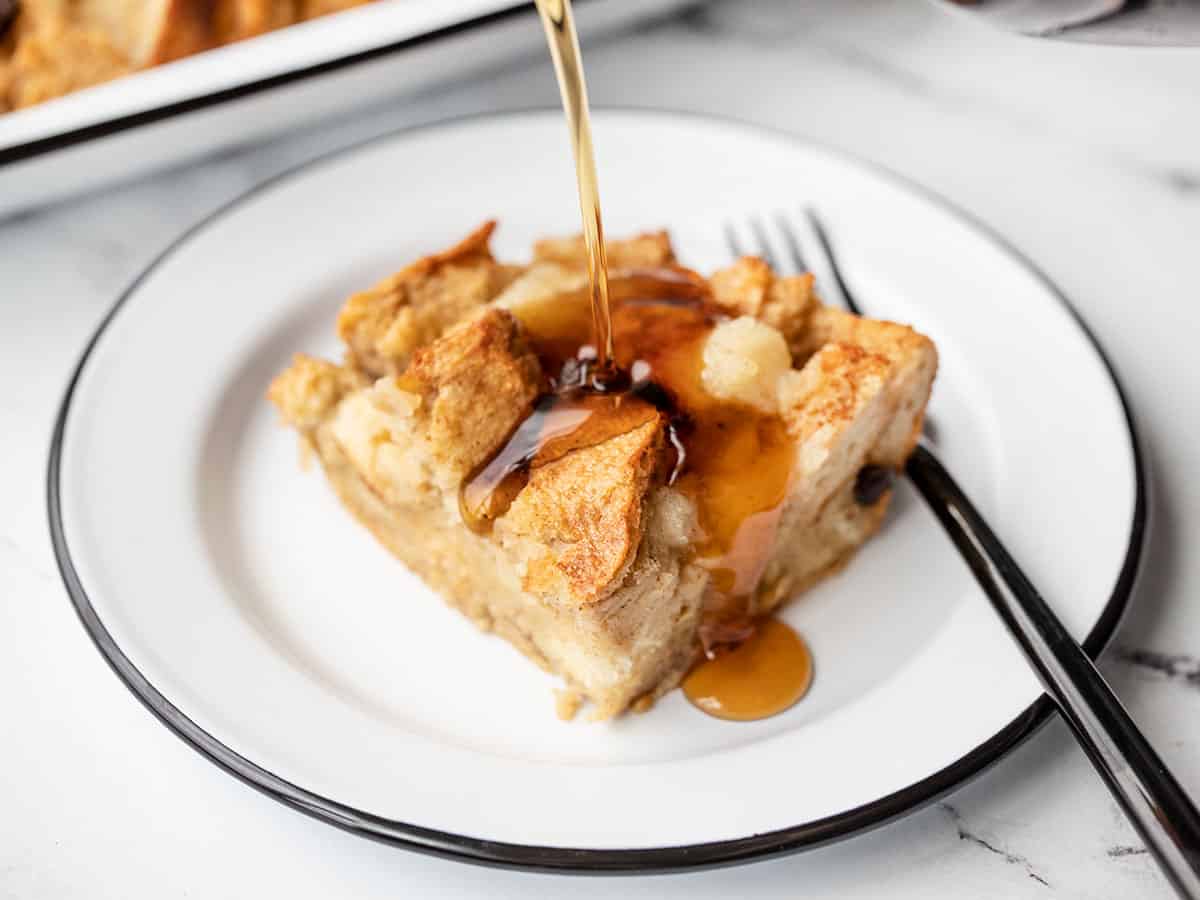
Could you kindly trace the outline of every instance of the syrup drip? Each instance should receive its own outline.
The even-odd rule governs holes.
[[[577,34],[570,0],[535,0],[548,41],[567,121],[575,164],[589,279],[592,325],[596,354],[595,377],[599,385],[612,375],[613,341],[609,301],[607,263],[591,132],[587,91]]]
[[[558,374],[570,360],[597,360],[587,300],[590,294],[581,290],[561,293],[550,303],[535,304],[532,309],[518,309],[517,314],[531,337],[544,371]],[[707,283],[697,273],[682,267],[622,270],[614,272],[608,282],[609,303],[614,312],[609,316],[610,330],[616,341],[624,339],[617,332],[622,326],[617,320],[624,305],[655,303],[663,305],[698,306],[707,298]],[[640,380],[632,369],[637,360],[614,346],[612,355],[618,368],[628,373],[635,381]],[[637,325],[627,321],[624,329]]]
[[[657,416],[658,412],[652,405],[632,393],[602,394],[571,388],[560,393],[545,394],[538,399],[531,414],[521,423],[505,445],[479,472],[464,482],[459,501],[463,520],[476,532],[486,532],[495,518],[504,514],[528,480],[530,471],[559,459],[573,451],[595,445],[636,428]]]
[[[806,694],[812,682],[813,664],[809,648],[793,629],[777,619],[769,618],[758,623],[751,636],[732,648],[703,661],[684,679],[682,687],[687,699],[704,712],[719,718],[740,721],[756,720],[777,714],[791,707]]]

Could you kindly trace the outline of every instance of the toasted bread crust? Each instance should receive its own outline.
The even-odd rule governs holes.
[[[283,421],[302,432],[312,431],[327,420],[346,394],[365,386],[366,382],[354,372],[336,364],[297,352],[288,368],[276,376],[269,387],[267,396],[279,411]]]
[[[131,61],[102,29],[84,25],[73,25],[54,13],[53,8],[36,4],[32,6],[22,5],[5,41],[8,45],[7,53],[0,45],[0,55],[5,57],[0,74],[0,109],[19,109],[127,74],[132,68]]]
[[[413,416],[424,429],[435,457],[457,476],[465,476],[492,456],[525,416],[545,386],[539,363],[510,313],[490,307],[453,328],[433,344],[417,351],[399,383],[402,389],[422,398]]]
[[[165,7],[162,20],[157,32],[144,49],[144,56],[133,61],[135,65],[141,67],[158,65],[188,56],[213,47],[217,42],[214,32],[212,22],[216,0],[164,0]]]
[[[908,326],[896,323],[859,317],[845,311],[818,305],[811,316],[808,328],[801,340],[801,354],[814,354],[824,345],[835,342],[859,347],[888,361],[890,365],[887,417],[890,424],[880,438],[871,461],[899,469],[911,453],[919,438],[938,363],[937,351],[931,340]]]
[[[764,260],[758,257],[748,256],[739,259],[732,265],[713,274],[709,281],[714,300],[718,306],[734,316],[744,315],[752,317],[780,331],[792,352],[795,362],[802,362],[802,353],[806,346],[806,336],[809,317],[819,305],[814,292],[814,280],[811,273],[781,278],[776,276]]]
[[[642,234],[626,240],[609,240],[604,243],[608,266],[614,269],[651,268],[676,263],[674,251],[668,234],[664,230]],[[536,242],[533,247],[533,258],[535,263],[554,263],[581,271],[588,264],[583,236],[577,235],[572,237],[543,239]]]
[[[299,20],[296,0],[214,0],[212,30],[216,41],[223,44],[250,38],[294,23]]]
[[[530,479],[501,521],[501,541],[523,541],[535,548],[528,559],[523,584],[526,590],[546,601],[585,605],[603,600],[618,587],[641,542],[645,525],[644,508],[665,447],[665,422],[658,416],[644,425],[594,446],[580,449],[531,473]]]
[[[337,319],[337,333],[347,346],[347,360],[349,364],[374,377],[402,372],[417,349],[429,345],[449,328],[488,302],[515,277],[515,268],[496,264],[488,243],[497,223],[488,220],[460,242],[444,251],[421,259],[381,281],[369,290],[350,296]]]

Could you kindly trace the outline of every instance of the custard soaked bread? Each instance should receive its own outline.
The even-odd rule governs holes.
[[[616,358],[627,380],[604,391],[589,390],[588,304],[581,246],[573,239],[539,242],[528,266],[499,263],[489,251],[490,222],[448,251],[423,259],[348,301],[337,323],[347,351],[341,364],[299,355],[271,386],[270,399],[318,456],[342,501],[394,554],[480,627],[497,632],[592,702],[597,719],[645,704],[677,685],[699,655],[839,567],[880,524],[889,501],[890,474],[901,466],[917,439],[937,362],[933,343],[905,326],[855,317],[823,306],[814,296],[811,276],[778,279],[760,259],[746,258],[706,279],[678,265],[664,233],[609,244]]]

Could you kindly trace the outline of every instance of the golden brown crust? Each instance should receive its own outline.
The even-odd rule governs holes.
[[[402,372],[414,352],[436,340],[443,332],[492,299],[514,278],[518,271],[515,267],[498,265],[488,245],[496,223],[488,220],[457,244],[444,251],[421,259],[383,280],[370,289],[349,297],[338,317],[337,332],[347,346],[347,363],[375,377]]]
[[[354,372],[336,364],[297,352],[293,358],[291,365],[273,379],[266,395],[279,411],[283,421],[303,432],[312,430],[324,422],[346,394],[365,385],[365,381]]]
[[[794,385],[786,389],[783,414],[791,435],[802,447],[816,435],[832,433],[847,426],[857,419],[872,396],[881,389],[890,373],[890,360],[854,344],[844,343],[829,343],[824,346],[794,378]]]
[[[215,0],[213,19],[213,28],[218,42],[223,44],[256,36],[294,23],[299,20],[296,0]]]
[[[10,96],[13,74],[11,60],[15,47],[15,39],[12,33],[13,28],[9,28],[8,32],[0,36],[0,115],[12,108]]]
[[[938,365],[937,351],[932,341],[910,327],[892,322],[859,317],[847,312],[818,304],[811,315],[808,328],[800,343],[800,352],[806,357],[833,342],[861,347],[891,364],[888,413],[890,423],[871,460],[898,468],[913,450],[921,432],[926,407]]]
[[[675,263],[675,256],[668,233],[663,231],[645,233],[626,240],[609,240],[605,242],[607,264],[613,269],[656,267]],[[587,264],[586,252],[582,236],[578,235],[572,237],[550,238],[537,241],[533,247],[533,258],[535,262],[550,262],[576,269],[584,269]]]
[[[300,0],[300,19],[307,20],[340,12],[363,5],[372,0]]]
[[[425,430],[433,453],[448,469],[461,476],[475,469],[494,453],[529,411],[545,385],[538,360],[526,343],[513,316],[504,310],[490,307],[452,329],[429,346],[418,350],[398,383],[401,389],[422,397],[414,416]]]
[[[163,18],[155,35],[142,48],[143,55],[134,59],[136,66],[152,66],[182,58],[210,48],[216,44],[213,29],[213,15],[215,0],[165,0]]]
[[[860,317],[839,309],[818,304],[813,307],[800,347],[807,357],[826,344],[834,342],[857,345],[894,361],[916,354],[923,355],[936,352],[928,338],[908,326],[887,321]]]
[[[775,275],[765,261],[757,257],[747,256],[738,260],[732,265],[713,274],[709,281],[714,301],[731,315],[748,315],[780,331],[797,361],[803,347],[809,316],[818,305],[813,288],[814,280],[811,273],[781,278]]]
[[[4,96],[0,101],[0,108],[21,109],[125,74],[132,69],[129,59],[103,30],[89,26],[73,25],[42,4],[27,7],[23,5],[11,27],[10,42],[11,48],[0,83]]]
[[[0,78],[0,107],[22,108],[100,83],[144,67],[156,65],[212,47],[212,0],[155,0],[146,3],[129,0],[22,0],[19,13],[6,40],[9,48]]]
[[[551,602],[594,603],[613,591],[638,548],[643,534],[645,501],[661,461],[665,438],[665,424],[658,416],[640,427],[594,446],[582,448],[535,470],[503,519],[503,536],[529,542],[537,549],[528,561],[523,585],[528,591]]]

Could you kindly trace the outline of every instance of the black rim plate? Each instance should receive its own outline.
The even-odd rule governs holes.
[[[60,466],[63,441],[76,385],[97,342],[120,309],[147,276],[198,233],[220,222],[224,215],[256,195],[284,181],[300,177],[315,166],[383,140],[494,115],[484,114],[402,129],[304,163],[265,182],[223,206],[185,232],[154,260],[117,300],[88,343],[70,379],[54,427],[48,461],[47,500],[52,543],[63,582],[83,626],[104,658],[127,687],[159,720],[200,753],[237,778],[290,807],[355,834],[408,849],[459,861],[500,867],[554,872],[601,873],[653,873],[732,865],[814,848],[875,828],[926,805],[978,775],[1036,732],[1049,719],[1054,706],[1044,694],[1000,731],[949,766],[905,788],[854,809],[805,824],[733,840],[661,848],[605,850],[550,847],[488,841],[375,816],[299,787],[254,764],[207,733],[164,697],[127,658],[98,617],[75,568],[63,528],[60,488]],[[1036,278],[1066,307],[1100,356],[1119,395],[1129,431],[1135,471],[1136,495],[1128,546],[1116,585],[1100,616],[1082,645],[1094,660],[1110,640],[1131,598],[1145,537],[1148,503],[1144,463],[1127,397],[1107,356],[1072,304],[1032,262],[990,228],[936,194],[873,163],[854,158],[854,162],[931,201],[989,238]],[[743,122],[671,111],[669,115],[728,122],[781,137],[780,132]],[[619,110],[653,116],[663,113],[653,110]],[[521,110],[499,116],[518,116],[531,110]],[[784,134],[798,143],[814,143]]]

